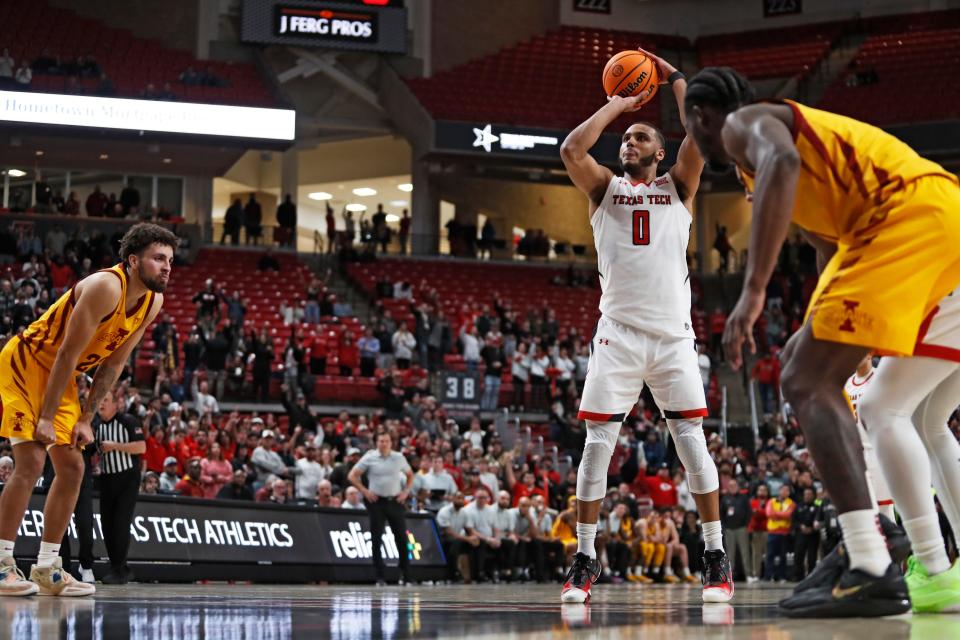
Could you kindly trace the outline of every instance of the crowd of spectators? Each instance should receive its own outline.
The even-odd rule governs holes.
[[[309,405],[309,375],[315,364],[313,348],[292,330],[283,347],[282,411],[241,413],[220,408],[224,397],[246,393],[245,372],[253,370],[254,394],[266,401],[275,350],[271,333],[250,326],[245,317],[250,302],[210,281],[192,298],[197,307],[196,327],[181,345],[172,318],[165,316],[150,330],[158,363],[153,388],[138,389],[129,366],[122,372],[116,393],[121,409],[141,421],[146,437],[141,491],[214,500],[225,499],[364,509],[362,495],[347,481],[351,469],[374,444],[377,432],[387,431],[416,474],[407,509],[435,514],[450,564],[449,578],[471,581],[556,580],[563,572],[575,543],[576,470],[586,433],[575,414],[589,353],[574,329],[561,330],[552,309],[544,305],[521,317],[505,299],[464,304],[455,318],[445,318],[435,292],[421,282],[422,301],[414,302],[410,283],[390,283],[390,297],[411,300],[414,323],[397,322],[383,304],[360,337],[343,337],[337,356],[344,374],[380,372],[381,408],[321,416]],[[819,481],[794,416],[774,409],[764,418],[757,447],[727,445],[713,432],[707,447],[719,470],[725,543],[736,572],[749,580],[800,579],[838,541],[835,512]],[[702,535],[686,479],[651,397],[641,397],[621,430],[608,471],[608,491],[603,502],[597,544],[605,581],[641,583],[691,581],[700,569]],[[21,276],[0,279],[0,304],[6,337],[27,324],[77,279],[113,262],[118,238],[54,228],[41,240],[28,228],[0,233],[0,253],[14,257]],[[507,429],[503,422],[451,416],[430,390],[428,370],[440,367],[456,345],[465,368],[484,374],[484,408],[497,407],[495,390],[505,367],[531,387],[513,398],[516,409],[540,396],[549,416],[547,425],[528,425],[546,441]],[[779,314],[803,300],[803,260],[790,260],[802,248],[794,245],[768,294],[767,323],[757,331],[777,346],[790,331],[769,332]],[[322,319],[333,306],[325,291],[331,273],[310,281],[303,317]],[[0,483],[12,464],[9,443],[0,443]],[[85,394],[90,379],[79,377],[79,394]],[[954,415],[950,426],[957,435],[960,423]]]

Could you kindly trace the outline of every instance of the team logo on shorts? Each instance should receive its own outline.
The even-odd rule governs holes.
[[[23,422],[25,415],[23,412],[18,411],[14,413],[14,423],[12,431],[15,432],[23,432]]]
[[[854,333],[859,329],[871,329],[873,325],[874,321],[873,317],[860,309],[860,302],[854,300],[842,299],[843,309],[820,309],[823,321],[829,324],[836,324],[839,331]]]

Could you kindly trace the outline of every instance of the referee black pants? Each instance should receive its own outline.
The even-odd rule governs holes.
[[[384,564],[381,552],[381,541],[385,528],[385,524],[390,524],[399,556],[399,562],[401,573],[405,580],[409,578],[408,571],[409,562],[407,549],[405,515],[404,506],[392,497],[379,497],[376,502],[365,502],[370,517],[372,552],[375,571],[377,579],[384,579]]]
[[[126,562],[130,541],[130,526],[133,518],[140,482],[140,474],[138,469],[134,468],[120,473],[101,475],[101,497],[100,501],[101,521],[105,545],[113,572],[121,572],[126,570]]]

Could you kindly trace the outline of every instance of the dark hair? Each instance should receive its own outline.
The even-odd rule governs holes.
[[[650,122],[646,121],[635,121],[630,126],[638,125],[642,125],[648,127],[654,131],[659,144],[660,144],[661,148],[666,148],[666,141],[664,136],[660,129]]]
[[[684,106],[685,111],[691,110],[693,106],[701,106],[710,105],[726,112],[731,112],[746,104],[754,101],[755,97],[754,89],[741,74],[729,67],[706,67],[696,75],[688,82]]]
[[[138,256],[151,245],[156,243],[168,246],[176,251],[179,245],[180,240],[174,233],[163,227],[150,223],[138,223],[130,228],[124,235],[120,243],[120,256],[123,262],[127,262],[129,256],[134,255]]]

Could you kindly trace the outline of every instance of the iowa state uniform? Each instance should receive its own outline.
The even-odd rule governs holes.
[[[578,419],[620,423],[636,403],[646,381],[660,409],[669,418],[690,418],[706,416],[707,412],[690,314],[691,299],[686,254],[692,217],[680,198],[670,174],[664,174],[649,184],[632,182],[626,177],[612,177],[601,202],[591,219],[601,281],[600,319],[591,346],[591,353]]]
[[[878,128],[844,117],[784,100],[794,113],[793,137],[802,161],[792,218],[797,225],[837,244],[838,249],[821,276],[807,312],[816,339],[864,346],[886,354],[912,356],[920,326],[931,309],[960,283],[960,188],[956,177],[935,163],[920,157],[913,149]],[[754,191],[754,175],[739,167],[748,192]]]
[[[0,423],[0,435],[15,440],[34,440],[34,427],[38,421],[48,378],[66,332],[66,327],[75,304],[75,292],[72,288],[66,292],[38,319],[19,335],[10,339],[0,354],[0,399],[2,403],[2,419]],[[124,305],[129,280],[121,264],[103,271],[116,275],[120,279],[122,291],[115,310],[101,320],[91,340],[84,349],[76,366],[76,373],[84,372],[96,366],[120,347],[140,328],[153,304],[155,293],[149,292],[140,299],[132,312],[127,313]],[[70,444],[73,429],[81,414],[75,379],[71,377],[68,383],[53,422],[56,435],[56,444]]]

